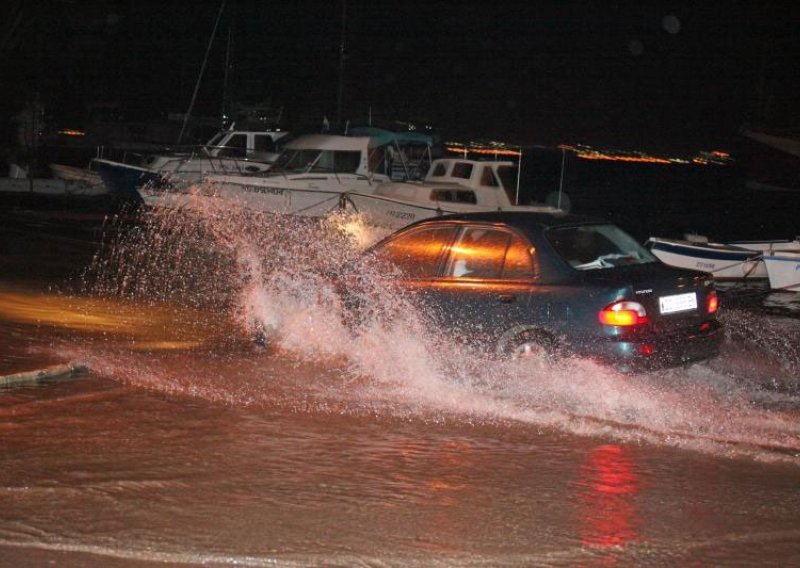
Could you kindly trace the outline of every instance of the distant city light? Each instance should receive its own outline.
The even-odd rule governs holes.
[[[571,152],[579,159],[675,165],[731,165],[734,161],[729,153],[721,150],[701,151],[691,158],[683,157],[653,155],[637,150],[599,149],[583,144],[561,144],[556,148]],[[444,143],[446,151],[466,157],[470,154],[482,156],[507,157],[520,158],[523,153],[520,147],[496,141],[483,142],[471,141],[467,142],[449,141]]]
[[[469,142],[445,142],[444,145],[446,150],[453,153],[464,154],[470,153],[482,155],[502,156],[521,157],[521,151],[512,146],[502,142],[492,141],[484,143],[480,142],[471,141]]]

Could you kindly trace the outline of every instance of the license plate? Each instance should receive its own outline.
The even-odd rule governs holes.
[[[693,310],[697,309],[697,300],[696,295],[693,291],[692,293],[679,294],[675,295],[665,296],[659,298],[660,312],[664,314]]]

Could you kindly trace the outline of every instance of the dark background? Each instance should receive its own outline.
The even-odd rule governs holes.
[[[448,136],[498,139],[522,145],[572,143],[670,153],[693,153],[699,149],[725,148],[744,123],[759,122],[790,129],[798,127],[798,33],[792,3],[631,1],[419,2],[349,0],[347,7],[342,120],[365,123],[371,109],[374,118],[428,122]],[[127,120],[159,119],[171,112],[187,112],[221,2],[146,1],[12,0],[1,7],[0,42],[0,118],[9,119],[29,99],[39,97],[58,126],[85,127],[88,104],[112,101]],[[267,102],[284,109],[285,124],[321,123],[323,116],[333,122],[339,114],[337,103],[343,2],[227,1],[200,87],[194,115],[217,116],[222,113],[226,56],[229,60],[228,101]]]

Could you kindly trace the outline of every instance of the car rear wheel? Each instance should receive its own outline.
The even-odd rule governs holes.
[[[520,330],[512,330],[503,337],[498,345],[498,351],[500,355],[514,359],[530,359],[551,362],[556,358],[556,342],[552,336],[546,332],[535,329],[524,329]]]

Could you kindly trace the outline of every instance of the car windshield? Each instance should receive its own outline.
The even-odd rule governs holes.
[[[547,237],[556,251],[569,265],[578,270],[604,269],[622,266],[651,263],[657,261],[653,255],[626,233],[616,226],[607,224],[555,228],[547,231]]]

